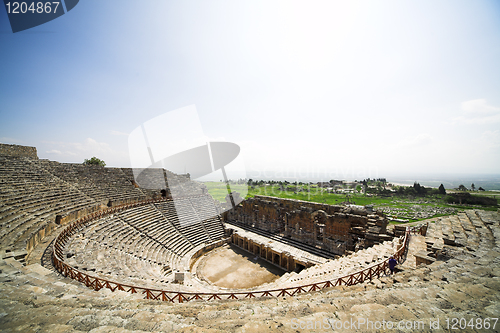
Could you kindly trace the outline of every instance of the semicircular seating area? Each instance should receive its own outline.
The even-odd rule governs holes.
[[[64,249],[64,260],[75,268],[103,278],[140,286],[163,286],[172,281],[174,272],[178,270],[186,271],[186,259],[198,249],[223,240],[225,236],[224,227],[213,199],[208,195],[199,195],[207,190],[195,182],[188,181],[185,176],[176,176],[163,169],[164,176],[171,179],[167,183],[180,188],[179,192],[196,193],[196,196],[188,196],[171,201],[162,201],[132,208],[89,222],[66,243]],[[124,168],[107,168],[55,162],[31,157],[0,156],[0,253],[3,260],[18,259],[22,264],[30,241],[37,235],[48,235],[51,227],[58,231],[64,228],[64,224],[90,212],[100,210],[111,204],[129,203],[151,198],[155,193],[138,187],[132,180],[133,170]],[[469,210],[453,216],[436,218],[434,223],[430,223],[425,240],[426,249],[417,255],[417,260],[428,263],[460,256],[464,252],[473,253],[479,257],[499,246],[498,212]],[[260,287],[272,289],[298,286],[332,279],[359,271],[383,261],[396,250],[397,242],[387,241],[373,247],[356,252],[347,257],[331,260],[305,269],[298,273],[287,273],[272,283]],[[213,290],[217,288],[193,281],[178,289],[189,290]]]
[[[184,265],[182,261],[190,252],[199,247],[207,246],[224,238],[224,229],[219,215],[211,216],[216,210],[210,196],[177,199],[174,204],[172,200],[131,208],[93,221],[73,235],[65,245],[63,254],[65,262],[75,268],[104,279],[119,281],[126,284],[160,287],[173,280],[172,272],[184,270]],[[187,221],[187,225],[181,225],[178,220]],[[201,201],[204,205],[198,205]]]
[[[129,168],[114,168],[52,161],[36,158],[36,149],[33,148],[34,154],[27,155],[11,153],[28,147],[0,144],[0,233],[0,257],[5,258],[13,257],[22,261],[39,241],[61,225],[81,216],[106,207],[141,201],[161,196],[160,191],[139,188],[135,182],[133,170]],[[170,184],[186,195],[204,193],[205,189],[201,183],[190,181],[188,177],[174,174],[166,170],[162,170],[165,180],[164,185]],[[216,229],[215,224],[211,231]]]

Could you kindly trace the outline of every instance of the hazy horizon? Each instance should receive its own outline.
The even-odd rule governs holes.
[[[331,180],[358,181],[369,178],[373,179],[384,178],[391,183],[402,184],[410,186],[417,182],[423,186],[437,188],[442,182],[446,189],[452,189],[457,188],[461,183],[468,188],[474,182],[476,189],[482,187],[486,190],[500,190],[500,174],[437,174],[433,175],[429,174],[424,175],[420,174],[394,175],[377,175],[354,177],[348,173],[343,176],[339,173],[334,173],[318,175],[312,177],[296,174],[270,171],[260,173],[248,173],[246,179],[251,179],[255,181],[261,180],[268,181],[273,180],[277,181],[302,182],[327,182]],[[223,178],[211,177],[207,177],[201,181],[212,181],[219,182]],[[229,180],[234,181],[238,179],[233,178]]]

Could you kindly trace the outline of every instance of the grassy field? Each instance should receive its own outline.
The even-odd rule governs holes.
[[[225,202],[225,198],[228,192],[225,182],[204,182],[210,194],[215,199],[221,202]],[[248,190],[248,186],[245,184],[237,185],[239,184],[231,184],[231,191],[234,191],[240,193],[242,197],[247,195]]]
[[[500,192],[498,191],[466,191],[472,195],[477,196],[482,196],[489,197],[497,199],[500,199]],[[452,190],[448,190],[447,193],[460,193],[460,191]]]
[[[348,202],[353,204],[366,206],[372,204],[376,210],[381,210],[390,217],[400,219],[404,219],[412,222],[434,217],[452,214],[465,209],[471,209],[470,206],[451,205],[444,202],[441,197],[437,196],[413,197],[385,197],[374,195],[364,195],[359,193],[347,194],[327,193],[324,189],[319,188],[315,185],[294,185],[290,184],[282,189],[279,185],[273,185],[249,187],[245,184],[239,185],[231,184],[231,190],[242,194],[246,194],[246,198],[252,197],[256,195],[260,195],[322,203],[333,205],[337,205]],[[228,192],[225,183],[219,182],[206,182],[205,184],[209,190],[209,193],[217,200],[224,202],[224,199]],[[486,191],[479,194],[493,197],[500,196],[500,193]],[[481,207],[481,209],[492,210],[496,210],[498,207]],[[470,194],[476,195],[476,192]]]

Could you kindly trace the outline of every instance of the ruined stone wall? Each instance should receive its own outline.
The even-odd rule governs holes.
[[[313,233],[315,225],[314,221],[311,217],[311,212],[302,209],[300,210],[296,210],[292,211],[287,214],[287,220],[286,224],[290,230],[299,229],[306,233]],[[294,230],[297,231],[299,230]]]
[[[341,206],[329,205],[318,203],[262,196],[256,196],[243,202],[233,210],[227,212],[224,217],[228,220],[237,221],[253,227],[280,234],[310,245],[325,249],[336,254],[343,254],[347,251],[353,251],[356,247],[371,246],[389,237],[385,234],[388,221],[382,213],[370,214],[364,207]]]
[[[228,212],[230,219],[239,221],[248,225],[274,233],[279,233],[284,231],[285,225],[285,216],[286,208],[277,202],[270,200],[266,200],[268,197],[262,197],[265,199],[257,199],[251,198],[238,205],[236,211],[232,210]]]
[[[322,210],[331,215],[333,213],[342,211],[344,207],[319,203],[305,201],[301,200],[287,199],[265,196],[256,196],[253,198],[260,200],[264,200],[275,203],[285,208],[290,211],[291,210],[301,209],[309,209],[314,211],[318,210]]]
[[[18,145],[4,144],[0,144],[0,156],[19,157],[25,157],[34,159],[38,159],[36,147],[31,147]]]
[[[342,219],[335,215],[329,215],[325,224],[324,234],[326,238],[339,239],[337,240],[348,241],[351,227],[351,222],[346,218]]]

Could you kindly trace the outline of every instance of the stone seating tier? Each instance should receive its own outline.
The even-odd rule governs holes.
[[[194,247],[200,244],[211,242],[207,231],[200,222],[200,218],[196,213],[189,199],[182,199],[180,200],[176,200],[176,203],[169,201],[162,203],[155,204],[155,206],[172,224],[177,230],[185,236]]]
[[[199,215],[196,211],[194,199],[185,198],[177,200],[175,205],[171,202],[165,202],[135,207],[94,221],[75,234],[65,246],[64,254],[73,263],[82,268],[89,269],[90,267],[102,277],[107,279],[115,280],[129,276],[140,276],[141,270],[145,272],[144,279],[154,284],[167,282],[175,270],[184,268],[183,258],[197,246],[209,244],[213,241],[206,226],[212,231],[214,238],[221,239],[225,233],[218,217],[212,217],[212,221],[199,221]],[[109,272],[109,264],[104,259],[103,255],[112,261],[116,260],[116,271]],[[184,226],[179,223],[179,210],[183,221],[189,221],[191,225]],[[138,262],[139,266],[133,268],[129,264],[132,260]],[[204,200],[206,205],[211,204],[210,200]],[[205,210],[210,211],[208,207],[204,207]],[[216,211],[213,207],[211,212]]]
[[[38,232],[56,221],[57,216],[65,217],[90,208],[108,205],[111,200],[113,206],[122,203],[139,201],[147,198],[159,197],[159,190],[142,190],[135,185],[132,169],[128,168],[107,168],[70,163],[63,163],[23,156],[0,156],[0,200],[2,204],[0,208],[0,250],[7,251],[26,249],[28,241]],[[190,181],[188,177],[181,175],[176,175],[168,171],[163,171],[164,176],[168,179],[168,183],[178,187],[182,193],[202,193],[203,185]],[[206,236],[195,233],[189,236],[197,242],[204,242],[222,231],[216,231],[205,232]],[[189,250],[184,244],[183,251]]]
[[[82,232],[90,235],[89,240],[78,234],[68,242],[64,255],[71,255],[67,262],[85,270],[91,270],[100,277],[108,279],[120,279],[125,282],[138,282],[143,279],[154,284],[167,280],[169,271],[168,263],[171,258],[157,242],[146,237],[138,237],[139,241],[134,247],[128,247],[124,240],[128,236],[133,236],[130,232],[131,227],[115,218],[100,219],[91,229],[82,230]]]
[[[35,232],[44,225],[55,220],[56,215],[62,215],[93,205],[95,201],[69,186],[39,166],[37,162],[24,158],[11,159],[0,156],[0,181],[3,185],[1,190],[2,212],[0,219],[1,232],[0,241],[3,247],[21,249],[26,247],[26,242],[31,236]]]
[[[305,293],[292,297],[227,300],[222,303],[217,301],[201,302],[194,301],[176,304],[172,307],[164,303],[145,300],[142,293],[131,294],[117,290],[113,292],[105,288],[97,292],[76,281],[61,277],[59,273],[47,269],[37,264],[22,265],[13,259],[0,260],[0,278],[2,290],[0,301],[5,310],[0,319],[3,330],[8,331],[136,331],[150,332],[183,330],[207,331],[211,330],[236,331],[249,327],[264,331],[272,330],[279,331],[290,325],[292,319],[297,318],[298,322],[307,323],[331,318],[333,312],[342,322],[351,318],[365,318],[373,322],[388,318],[396,323],[401,320],[405,322],[425,321],[425,329],[416,331],[432,331],[427,323],[439,320],[442,328],[446,318],[484,319],[497,317],[500,298],[498,291],[500,240],[500,216],[499,212],[467,211],[467,215],[479,236],[479,242],[475,251],[471,251],[464,247],[444,245],[444,249],[449,251],[449,258],[437,261],[429,266],[423,265],[403,270],[394,276],[384,277],[349,287],[343,286],[331,288],[309,294]],[[172,290],[177,290],[178,285],[167,286]],[[142,279],[135,279],[140,286]]]
[[[106,204],[110,200],[117,202],[124,202],[128,200],[141,200],[147,197],[133,185],[131,180],[129,180],[120,168],[105,168],[97,166],[90,166],[79,164],[61,163],[52,161],[42,160],[42,164],[46,169],[57,177],[74,186],[79,190],[98,201]]]
[[[277,285],[285,285],[288,287],[296,286],[335,278],[347,275],[369,267],[387,259],[396,252],[399,242],[397,237],[392,241],[386,241],[381,244],[377,244],[370,248],[364,249],[346,256],[335,259],[331,259],[322,264],[315,265],[305,269],[298,273],[291,272],[284,278],[280,279],[272,284]]]
[[[121,213],[119,216],[126,222],[142,233],[158,241],[175,253],[182,256],[191,246],[177,230],[175,230],[169,221],[156,210],[154,206],[149,205],[147,206],[140,207]]]

